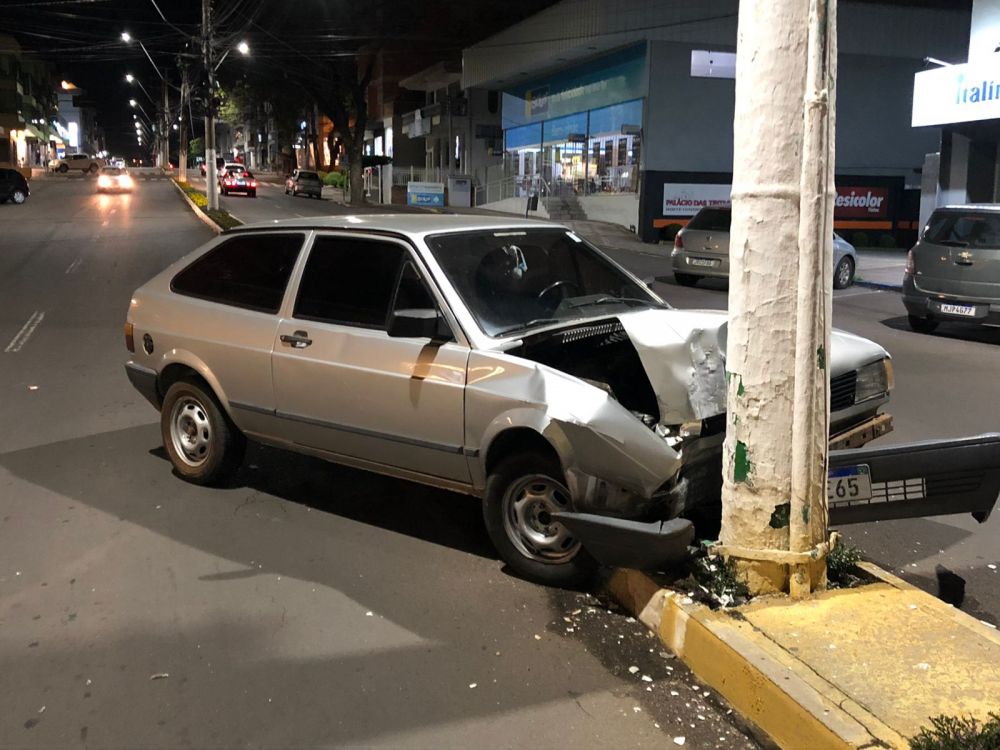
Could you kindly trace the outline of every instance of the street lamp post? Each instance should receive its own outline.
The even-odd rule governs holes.
[[[165,169],[169,164],[169,93],[168,89],[169,83],[164,75],[160,70],[142,41],[131,36],[129,32],[123,31],[121,35],[121,40],[127,44],[135,41],[145,54],[160,79],[163,97],[160,134],[160,145],[158,149],[158,166]],[[128,73],[125,79],[132,84],[132,76]],[[143,87],[144,91],[152,102],[152,99]]]

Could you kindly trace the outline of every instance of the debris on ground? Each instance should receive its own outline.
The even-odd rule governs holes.
[[[166,679],[170,677],[169,673],[163,672],[158,673],[151,674],[149,679],[152,681],[157,680]]]

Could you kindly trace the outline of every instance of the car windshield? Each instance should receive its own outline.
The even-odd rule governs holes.
[[[491,230],[432,235],[426,240],[434,257],[484,332],[491,336],[501,336],[543,325],[620,312],[630,308],[666,306],[643,285],[633,280],[619,267],[573,233],[562,229]]]
[[[318,179],[318,175],[314,172],[298,172],[298,178],[303,179]]]
[[[707,208],[699,211],[690,221],[687,225],[687,229],[720,232],[729,232],[731,224],[731,209],[725,208]]]
[[[932,243],[960,247],[987,248],[1000,248],[1000,214],[986,213],[965,213],[954,211],[933,213],[924,236],[925,240]]]
[[[123,174],[124,170],[120,168],[114,167],[105,167],[101,169],[101,174],[107,175],[116,176]]]
[[[236,174],[237,173],[243,173],[246,171],[244,166],[240,165],[227,165],[226,170],[227,172]]]

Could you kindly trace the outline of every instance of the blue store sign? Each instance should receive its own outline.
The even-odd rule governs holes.
[[[444,184],[431,182],[407,182],[407,204],[415,206],[444,206]]]

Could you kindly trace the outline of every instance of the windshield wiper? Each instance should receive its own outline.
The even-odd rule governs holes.
[[[646,299],[630,297],[624,297],[608,295],[597,299],[587,300],[582,300],[578,302],[567,302],[569,306],[575,308],[593,305],[611,304],[620,303],[630,305],[638,305],[662,308],[667,308],[665,304],[650,299]]]
[[[535,326],[554,323],[567,322],[563,318],[536,318],[524,323],[520,323],[510,327],[499,330],[493,335],[498,336],[506,335],[513,332],[527,329]]]

